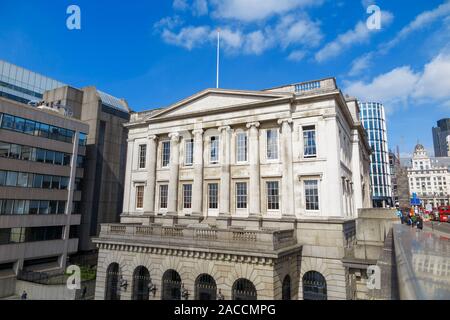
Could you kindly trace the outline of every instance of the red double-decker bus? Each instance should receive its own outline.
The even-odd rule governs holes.
[[[438,208],[439,212],[440,222],[450,222],[449,220],[450,210],[450,206],[441,206]]]

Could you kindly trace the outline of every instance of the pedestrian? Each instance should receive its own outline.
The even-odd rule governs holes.
[[[417,221],[417,229],[419,230],[423,230],[423,218],[421,217],[419,217]]]
[[[21,296],[21,300],[27,300],[27,297],[28,295],[26,291],[23,291],[22,295]]]
[[[86,297],[87,292],[87,288],[86,285],[83,289],[82,294],[82,299],[85,299]]]

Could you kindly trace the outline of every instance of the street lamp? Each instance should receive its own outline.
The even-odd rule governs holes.
[[[182,293],[182,297],[186,300],[188,300],[190,294],[189,293],[188,289],[185,289],[184,284],[182,284],[181,293]]]
[[[157,289],[156,285],[152,283],[152,279],[150,277],[148,285],[148,291],[153,293],[152,294],[154,299],[156,294]]]
[[[126,293],[128,285],[128,284],[127,280],[123,279],[123,276],[121,276],[120,279],[120,288],[123,288]]]

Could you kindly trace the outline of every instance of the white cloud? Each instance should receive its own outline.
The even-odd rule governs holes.
[[[327,44],[320,50],[316,53],[315,58],[317,62],[322,62],[340,55],[344,51],[354,45],[358,44],[367,43],[370,39],[373,34],[377,33],[377,30],[369,30],[365,22],[359,21],[354,28],[349,30],[342,34],[338,35],[336,39],[331,42]],[[394,17],[392,13],[386,11],[382,11],[382,27],[385,28],[392,23]]]
[[[285,13],[300,8],[313,5],[321,5],[324,0],[247,0],[230,0],[226,1],[216,0],[211,1],[215,5],[214,16],[221,18],[237,20],[247,22],[257,21],[272,17],[272,16]]]
[[[162,35],[164,41],[171,44],[186,48],[186,49],[190,50],[203,44],[210,40],[210,28],[206,26],[194,27],[190,26],[181,29],[180,33],[175,33],[167,29],[164,29]]]
[[[349,72],[349,76],[353,77],[356,76],[360,75],[361,73],[369,68],[372,62],[372,54],[370,53],[359,57],[352,62],[352,66],[350,71]]]
[[[173,8],[176,10],[182,10],[182,11],[187,9],[188,7],[188,5],[187,0],[174,0],[173,3]]]
[[[409,66],[397,68],[385,74],[383,74],[373,79],[372,83],[366,83],[359,81],[353,83],[349,83],[345,90],[349,94],[356,97],[362,101],[370,101],[379,102],[387,104],[407,103],[406,102],[411,93],[414,89],[420,77],[419,75],[414,73]]]
[[[175,15],[176,16],[162,18],[162,19],[155,23],[154,26],[155,29],[162,29],[166,28],[169,29],[173,29],[183,24],[183,22],[181,18],[179,16]]]
[[[207,0],[194,0],[193,4],[192,5],[192,10],[195,16],[202,16],[208,14],[208,5]]]
[[[423,71],[419,72],[415,72],[408,66],[396,68],[389,72],[378,76],[368,83],[360,81],[352,82],[347,82],[345,91],[351,95],[356,97],[362,101],[374,101],[384,103],[390,112],[399,104],[407,105],[409,101],[413,100],[417,102],[423,101],[443,104],[450,99],[450,79],[448,75],[450,74],[450,53],[446,52],[442,52],[430,62],[424,66]]]
[[[274,31],[276,36],[279,40],[283,48],[293,45],[299,44],[312,47],[319,45],[322,39],[323,39],[323,35],[321,31],[318,23],[311,21],[309,17],[305,15],[300,16],[292,15],[287,15],[281,19]]]
[[[297,62],[303,60],[307,53],[306,51],[302,50],[296,50],[292,52],[291,53],[287,59],[293,61]]]
[[[423,74],[417,85],[413,94],[414,97],[421,98],[428,98],[441,99],[450,98],[450,54],[446,53],[440,53],[435,59],[425,66]]]
[[[411,34],[433,23],[437,20],[445,17],[450,14],[450,3],[448,0],[446,3],[442,4],[435,9],[423,12],[417,16],[414,20],[404,27],[390,42],[383,46],[383,50],[387,51],[396,45],[402,40]]]

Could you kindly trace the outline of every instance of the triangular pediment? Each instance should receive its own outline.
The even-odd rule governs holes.
[[[232,91],[216,89],[208,89],[168,107],[151,115],[151,119],[193,114],[217,110],[222,110],[233,106],[237,106],[261,102],[282,98],[287,96],[284,94],[277,94],[255,91]]]

